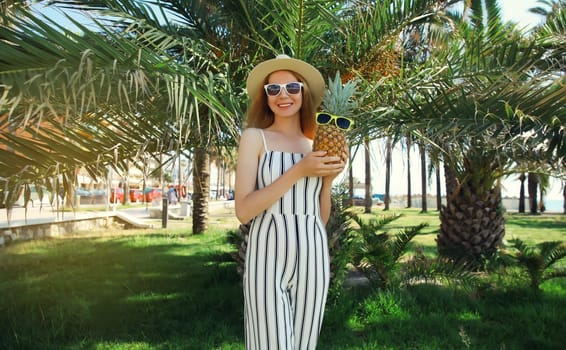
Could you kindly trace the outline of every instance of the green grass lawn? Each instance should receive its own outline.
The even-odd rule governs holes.
[[[198,349],[229,348],[230,344],[241,344],[242,322],[240,282],[228,252],[229,247],[225,242],[224,233],[211,231],[205,235],[189,236],[182,233],[160,230],[119,237],[56,239],[17,243],[5,249],[0,256],[0,323],[4,325],[0,331],[0,348],[17,349],[148,349],[175,348]]]
[[[566,241],[566,215],[552,214],[534,215],[511,213],[506,214],[506,232],[505,241],[515,238],[519,238],[530,244],[534,244],[546,241]],[[421,231],[423,233],[414,239],[414,243],[422,245],[428,254],[436,254],[436,238],[439,232],[440,223],[439,216],[439,212],[435,210],[430,210],[425,213],[421,213],[420,209],[411,208],[407,209],[392,209],[388,211],[384,211],[381,209],[372,209],[372,215],[364,214],[362,207],[356,207],[352,210],[364,217],[378,217],[401,214],[401,218],[392,222],[385,227],[391,233],[397,233],[404,227],[416,225],[420,223],[425,223],[429,226]]]
[[[0,250],[0,349],[244,349],[242,296],[240,279],[229,253],[233,249],[226,241],[226,231],[212,229],[204,235],[189,235],[190,226],[164,229],[136,230],[62,238],[12,243]],[[566,281],[557,279],[543,284],[543,293],[537,294],[513,284],[513,276],[504,276],[505,283],[480,295],[438,286],[422,285],[388,291],[369,290],[365,287],[345,290],[329,299],[318,349],[560,349],[564,347],[566,304]],[[507,235],[533,242],[564,239],[566,216],[530,216],[508,215]],[[404,217],[391,223],[391,232],[426,221],[430,224],[418,242],[432,253],[438,226],[437,212],[421,214],[416,210],[402,210]]]

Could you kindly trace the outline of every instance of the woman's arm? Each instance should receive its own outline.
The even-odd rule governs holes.
[[[262,137],[259,129],[246,129],[241,136],[238,152],[238,160],[236,169],[235,190],[235,200],[236,216],[241,223],[246,223],[263,211],[268,208],[276,201],[295,183],[299,180],[302,175],[299,168],[294,166],[288,171],[271,184],[261,189],[256,189],[257,174],[259,163],[259,157],[263,150],[263,144]]]

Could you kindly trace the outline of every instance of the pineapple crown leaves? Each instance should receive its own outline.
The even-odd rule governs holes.
[[[329,113],[336,115],[350,117],[358,107],[356,97],[358,93],[357,88],[358,84],[358,80],[350,80],[343,84],[341,79],[340,72],[337,71],[334,79],[329,78],[328,82],[328,86],[324,94],[322,101],[322,109]]]

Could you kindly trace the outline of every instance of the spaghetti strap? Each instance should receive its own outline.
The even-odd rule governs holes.
[[[263,140],[264,150],[267,154],[268,150],[267,145],[263,129],[259,129],[260,132]]]

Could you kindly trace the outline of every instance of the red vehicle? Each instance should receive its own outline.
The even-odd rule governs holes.
[[[153,188],[147,187],[144,192],[145,194],[145,201],[148,202],[152,202],[152,200],[157,199],[161,199],[162,197],[162,190],[158,188]]]
[[[124,203],[124,192],[122,188],[118,187],[117,188],[113,188],[111,189],[110,198],[110,202],[113,203]]]
[[[130,202],[134,203],[137,202],[142,202],[144,198],[144,196],[141,190],[137,189],[131,189],[130,192]]]

